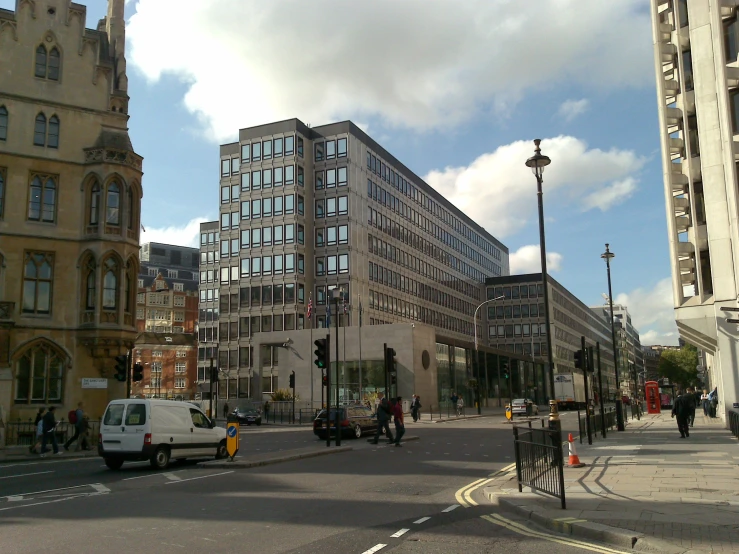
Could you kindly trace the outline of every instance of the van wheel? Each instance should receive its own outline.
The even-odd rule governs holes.
[[[122,467],[123,463],[123,460],[118,458],[111,458],[106,457],[104,460],[105,464],[109,469],[114,470],[118,470]]]
[[[354,430],[354,434],[357,439],[361,438],[362,434],[362,430],[360,426],[361,425],[355,425]]]
[[[225,440],[224,440],[220,442],[218,446],[216,455],[216,459],[223,459],[227,457],[228,457],[228,453]]]
[[[159,446],[156,450],[150,460],[151,465],[156,469],[165,469],[169,464],[170,458],[170,454],[169,449],[165,446]]]

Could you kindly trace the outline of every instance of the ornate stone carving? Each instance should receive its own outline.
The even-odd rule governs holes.
[[[19,9],[18,11],[20,11],[20,7],[26,5],[30,6],[32,18],[36,19],[36,5],[35,0],[20,0],[19,5],[18,3]]]
[[[94,148],[85,150],[85,164],[106,163],[110,163],[124,165],[131,167],[141,172],[143,158],[129,151],[107,148]]]
[[[0,322],[13,322],[13,316],[15,307],[15,303],[6,301],[0,301]]]
[[[5,29],[12,31],[14,39],[17,43],[18,39],[17,22],[6,19],[0,19],[0,34]]]

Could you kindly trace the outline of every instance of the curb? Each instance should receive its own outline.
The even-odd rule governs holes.
[[[35,461],[42,462],[56,460],[56,461],[68,459],[79,459],[99,457],[97,449],[93,452],[86,454],[71,452],[63,452],[63,456],[53,456],[53,455],[42,458],[38,455],[11,455],[7,457],[0,457],[0,466],[11,463],[22,462]],[[62,451],[60,447],[60,452]]]
[[[409,442],[412,441],[416,441],[420,440],[420,436],[410,436],[406,437],[403,437],[401,443]],[[368,437],[367,442],[370,443],[374,440]],[[380,441],[381,444],[384,441]]]
[[[352,446],[328,448],[325,450],[317,450],[309,452],[295,454],[286,456],[276,457],[253,461],[239,461],[238,459],[232,462],[219,460],[217,461],[199,462],[197,465],[201,467],[235,469],[245,469],[270,465],[286,462],[316,457],[345,452],[354,450]]]
[[[495,417],[495,415],[474,415],[470,416],[466,416],[457,418],[451,418],[443,419],[433,420],[430,422],[434,424],[441,423],[454,422],[480,418],[491,417]]]

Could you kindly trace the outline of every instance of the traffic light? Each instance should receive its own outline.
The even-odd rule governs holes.
[[[322,377],[322,385],[323,387],[327,387],[328,385],[328,379],[327,375],[323,374]]]
[[[395,373],[397,370],[397,360],[395,359],[396,351],[391,347],[386,347],[385,354],[385,368],[386,372],[391,373]]]
[[[138,382],[143,380],[143,365],[139,363],[135,363],[133,367],[133,371],[132,380],[134,382]]]
[[[577,350],[574,354],[574,362],[575,368],[582,369],[586,369],[586,361],[585,356],[583,350]]]
[[[587,352],[587,363],[588,371],[592,373],[593,371],[594,373],[594,351],[593,347],[588,347]]]
[[[128,355],[120,355],[115,357],[115,379],[120,382],[127,382],[128,364]]]
[[[314,364],[320,369],[324,369],[328,367],[329,363],[329,354],[328,347],[329,349],[328,339],[318,339],[313,342],[317,349],[314,352],[316,358]]]
[[[510,374],[509,371],[509,367],[507,363],[504,363],[502,367],[503,373],[503,377],[505,380],[509,379]]]
[[[395,373],[391,373],[390,376],[390,384],[394,386],[395,385],[397,384],[397,374]]]
[[[295,373],[294,371],[290,374],[289,379],[289,388],[294,389],[295,387]]]

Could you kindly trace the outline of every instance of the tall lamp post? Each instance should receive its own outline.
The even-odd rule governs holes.
[[[479,361],[478,348],[477,328],[476,324],[478,312],[480,308],[488,303],[504,299],[504,296],[500,296],[485,301],[478,305],[474,313],[473,320],[474,336],[475,356],[477,368],[477,407],[478,415],[481,415],[480,381]],[[486,378],[486,385],[487,383],[487,376]]]
[[[625,431],[622,409],[622,403],[620,391],[620,383],[618,367],[618,349],[616,340],[612,290],[610,264],[610,260],[616,256],[609,250],[609,243],[605,243],[606,250],[600,257],[606,261],[607,271],[608,291],[610,310],[611,329],[612,337],[614,364],[616,387],[616,398],[615,402],[616,406],[617,426],[618,431]]]
[[[549,378],[550,398],[554,399],[554,368],[551,331],[550,319],[547,266],[546,263],[546,252],[542,187],[543,181],[543,172],[545,167],[551,164],[550,158],[541,154],[540,143],[542,139],[534,139],[535,154],[524,163],[527,167],[531,168],[537,182],[538,213],[539,221],[540,249],[542,277],[543,290],[544,294],[545,324],[547,339],[547,348],[549,371]]]

